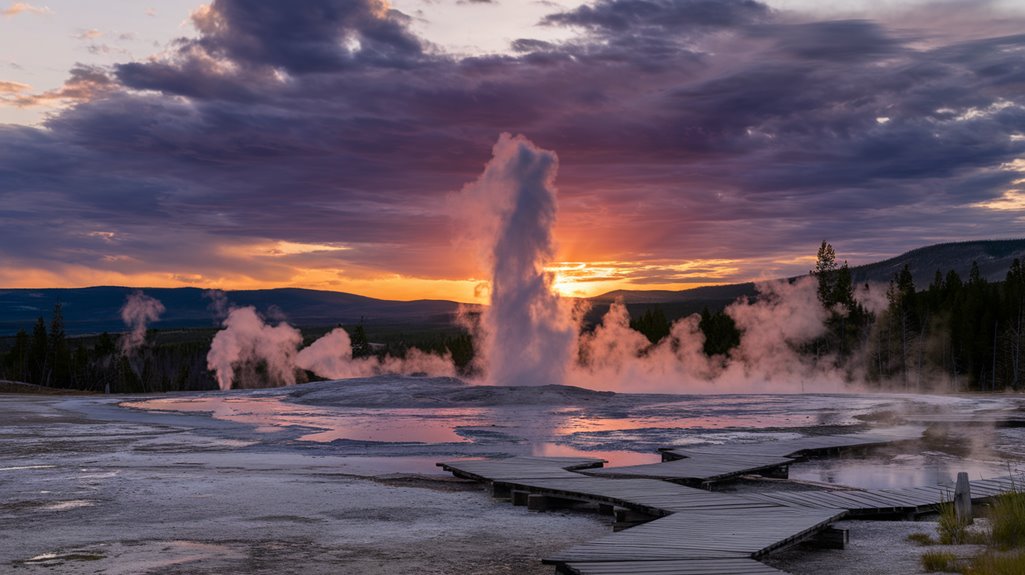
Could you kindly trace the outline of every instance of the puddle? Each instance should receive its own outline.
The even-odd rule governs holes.
[[[0,471],[16,471],[23,470],[42,469],[46,469],[55,468],[55,465],[29,465],[26,466],[0,467]]]
[[[582,450],[565,444],[544,443],[534,446],[531,455],[553,457],[575,457],[596,458],[606,460],[605,467],[615,467],[653,463],[661,462],[661,454],[657,452],[639,452],[623,450]]]
[[[220,572],[226,572],[227,565],[232,565],[246,558],[246,554],[225,545],[192,541],[175,540],[159,541],[137,541],[102,544],[95,548],[83,548],[43,553],[30,558],[14,562],[16,565],[45,567],[52,570],[68,563],[85,561],[98,563],[89,566],[90,572],[103,573],[107,575],[127,575],[155,571],[191,563],[219,561],[226,568]]]
[[[389,409],[383,418],[381,413],[346,409],[342,410],[291,404],[272,397],[207,397],[183,399],[172,398],[130,402],[121,405],[137,409],[207,413],[218,419],[253,425],[258,433],[278,432],[288,429],[307,429],[312,431],[299,436],[298,440],[322,443],[340,440],[405,443],[458,443],[470,441],[455,432],[453,421],[467,421],[472,425],[482,423],[481,409],[438,408],[429,410],[417,409]]]
[[[21,562],[24,564],[35,565],[57,566],[67,561],[96,561],[106,558],[103,553],[86,550],[76,551],[78,550],[64,553],[47,553],[36,556]]]
[[[1015,463],[1009,468],[1007,462],[983,461],[961,458],[938,452],[926,452],[921,454],[907,454],[883,458],[854,458],[846,457],[815,459],[795,464],[790,466],[789,477],[793,479],[874,489],[931,486],[953,487],[958,472],[967,472],[972,480],[1020,474],[1025,470],[1025,464]]]
[[[70,500],[66,501],[61,501],[41,506],[40,509],[44,511],[66,511],[86,507],[94,506],[97,502],[88,500]]]

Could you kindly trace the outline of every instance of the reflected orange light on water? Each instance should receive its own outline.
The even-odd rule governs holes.
[[[183,399],[159,399],[122,403],[126,407],[148,410],[206,413],[217,419],[252,425],[258,433],[279,432],[287,428],[307,429],[312,431],[297,438],[302,441],[327,442],[338,440],[410,443],[461,443],[469,441],[455,432],[454,420],[465,426],[483,420],[486,411],[482,409],[446,408],[432,409],[430,417],[416,409],[387,409],[388,418],[364,411],[329,409],[292,404],[272,398],[232,397],[206,397]]]

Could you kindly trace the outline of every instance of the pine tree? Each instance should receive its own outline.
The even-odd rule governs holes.
[[[71,359],[63,321],[62,304],[56,303],[51,321],[47,347],[48,357],[48,369],[45,376],[45,384],[59,387],[68,387],[69,381]]]
[[[371,354],[371,350],[364,327],[362,317],[360,322],[354,329],[351,338],[352,355],[356,358],[369,356]]]
[[[823,240],[818,250],[816,260],[816,268],[810,273],[818,279],[818,288],[817,290],[819,301],[828,309],[832,307],[836,289],[837,276],[836,278],[837,267],[835,250],[827,241]]]
[[[915,309],[915,289],[912,275],[906,263],[902,270],[891,280],[887,293],[889,305],[887,313],[891,327],[891,333],[898,335],[897,345],[900,371],[906,389],[910,383],[910,365],[914,352],[915,337],[917,333],[917,325],[914,313]]]
[[[1005,323],[1006,327],[1007,368],[1009,384],[1015,390],[1020,389],[1025,381],[1025,271],[1019,259],[1015,258],[1012,263],[1005,279],[1004,286],[1006,305]]]
[[[30,379],[29,360],[30,345],[28,333],[24,329],[20,329],[15,337],[14,345],[6,355],[4,364],[6,377],[16,381],[26,382]]]
[[[707,306],[702,309],[699,327],[705,338],[703,350],[707,356],[721,355],[725,356],[740,343],[740,333],[732,317],[721,311],[711,312]]]
[[[630,321],[630,328],[645,335],[651,343],[657,343],[670,334],[671,325],[660,306],[656,306],[646,310],[638,319]]]
[[[47,367],[46,363],[48,355],[48,338],[44,318],[40,316],[35,323],[29,349],[29,383],[42,384]]]

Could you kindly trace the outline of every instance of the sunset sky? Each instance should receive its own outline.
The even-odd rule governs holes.
[[[818,243],[826,238],[854,265],[941,241],[1025,237],[1025,3],[1013,1],[611,0],[302,0],[215,0],[208,5],[186,0],[0,0],[0,288],[108,285],[244,288],[291,286],[336,290],[394,299],[439,298],[472,301],[487,273],[473,260],[453,213],[460,188],[478,178],[500,133],[522,134],[559,156],[556,285],[566,295],[593,295],[613,289],[674,289],[800,274],[811,268]]]

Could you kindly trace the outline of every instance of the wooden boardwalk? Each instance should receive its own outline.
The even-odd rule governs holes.
[[[514,479],[565,478],[577,479],[582,476],[571,471],[603,466],[606,460],[596,458],[554,457],[534,457],[523,456],[503,459],[473,459],[447,463],[437,463],[438,466],[458,477],[489,482],[505,479]]]
[[[780,573],[752,559],[770,551],[810,537],[846,513],[844,509],[803,508],[699,489],[659,480],[638,478],[617,479],[586,476],[572,471],[591,469],[602,460],[578,458],[557,458],[515,457],[496,460],[465,460],[437,464],[455,475],[488,483],[496,496],[510,498],[515,502],[537,498],[555,504],[587,503],[635,512],[656,519],[598,540],[568,549],[543,561],[556,566],[558,572],[603,575],[615,574],[654,574],[764,575]]]
[[[839,507],[846,508],[851,516],[882,515],[904,515],[911,516],[936,510],[937,505],[953,498],[953,489],[935,486],[895,489],[879,489],[865,490],[859,489],[820,491],[773,492],[743,495],[748,499],[798,508],[810,508],[833,509]],[[991,497],[1014,490],[1021,480],[1011,476],[990,479],[969,481],[973,501],[981,502]]]
[[[605,504],[641,512],[657,517],[685,510],[744,509],[779,507],[779,503],[757,501],[733,495],[692,488],[668,482],[649,479],[625,479],[613,480],[578,475],[576,478],[542,479],[503,479],[494,481],[493,485],[511,492],[518,491],[547,496],[568,501]]]
[[[591,469],[583,472],[589,475],[608,477],[639,477],[671,481],[692,485],[699,485],[733,479],[744,474],[761,473],[786,477],[789,465],[805,457],[848,449],[862,448],[920,439],[925,428],[918,426],[903,426],[884,430],[842,435],[813,436],[797,439],[754,444],[740,444],[691,448],[662,449],[663,462],[650,464],[608,468]]]
[[[565,550],[543,560],[565,575],[776,575],[782,573],[755,560],[770,552],[811,538],[828,528],[832,522],[849,515],[912,515],[932,510],[951,497],[949,491],[938,487],[869,490],[785,491],[742,494],[719,493],[678,484],[677,479],[714,480],[795,462],[795,458],[838,450],[919,439],[923,430],[917,426],[855,434],[812,437],[753,445],[734,445],[663,451],[669,461],[658,464],[602,469],[603,459],[522,457],[492,460],[464,460],[437,464],[454,475],[488,483],[494,495],[539,509],[562,505],[597,504],[600,510],[637,514],[634,520],[643,524]],[[1015,488],[1013,477],[971,481],[972,499],[978,502]],[[635,476],[622,470],[638,470]]]
[[[560,565],[566,563],[596,561],[641,562],[657,560],[683,560],[724,558],[754,558],[808,537],[844,515],[845,510],[803,509],[769,507],[754,509],[716,510],[681,512],[564,550],[543,561],[549,564]]]
[[[571,562],[564,564],[563,572],[578,575],[784,575],[784,572],[772,568],[755,560],[739,558],[712,558],[702,559],[651,561],[640,562],[636,561],[621,562],[617,561],[599,562]]]
[[[771,475],[785,476],[786,470],[796,460],[786,457],[723,453],[724,454],[693,451],[673,450],[673,454],[682,458],[659,463],[588,470],[587,475],[616,478],[635,477],[673,481],[685,484],[702,484],[732,479],[740,475],[761,472],[767,472]]]

